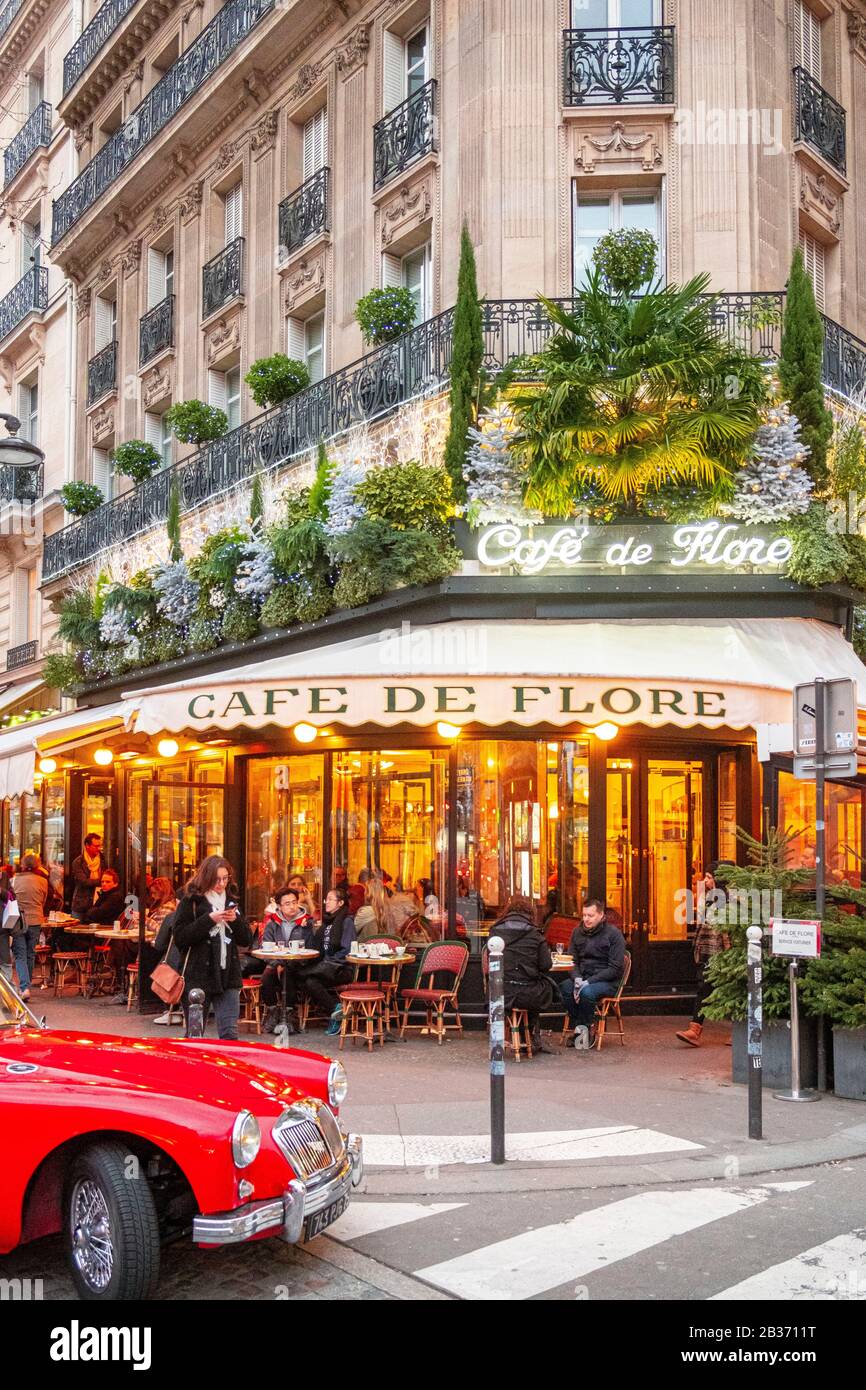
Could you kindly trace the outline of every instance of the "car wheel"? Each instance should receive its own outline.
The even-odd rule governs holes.
[[[96,1143],[77,1155],[70,1165],[64,1191],[64,1235],[72,1277],[80,1299],[92,1301],[139,1300],[152,1294],[159,1277],[160,1249],[158,1221],[152,1193],[137,1158],[119,1142]]]

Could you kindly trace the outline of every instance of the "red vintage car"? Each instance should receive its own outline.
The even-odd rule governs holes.
[[[244,1042],[168,1041],[48,1030],[0,974],[0,1152],[4,1160],[0,1202],[0,1252],[62,1230],[76,1289],[87,1300],[139,1299],[149,1296],[158,1281],[161,1243],[186,1235],[205,1248],[275,1236],[293,1244],[313,1238],[340,1216],[363,1173],[362,1139],[344,1134],[337,1117],[348,1087],[343,1065],[312,1053]]]

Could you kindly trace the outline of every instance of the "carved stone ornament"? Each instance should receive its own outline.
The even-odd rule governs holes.
[[[316,295],[325,288],[326,279],[325,252],[323,249],[318,255],[306,257],[300,261],[287,277],[284,299],[285,312],[291,314],[297,306]]]
[[[142,80],[144,69],[144,62],[141,60],[135,64],[123,75],[122,84],[124,95],[127,95],[135,83]]]
[[[224,170],[231,164],[235,156],[236,148],[235,142],[229,141],[223,144],[220,148],[216,164],[217,170]]]
[[[841,198],[833,189],[825,174],[813,174],[808,170],[802,168],[800,184],[800,202],[801,208],[827,226],[834,235],[838,233],[841,223]]]
[[[253,152],[264,152],[273,148],[277,136],[279,124],[279,113],[276,109],[268,112],[259,120],[252,134],[250,144]]]
[[[179,204],[181,215],[185,223],[189,221],[200,213],[203,197],[203,180],[198,180],[189,187],[181,198]]]
[[[142,399],[144,407],[148,409],[168,397],[171,393],[171,380],[170,363],[155,367],[142,380]]]
[[[182,18],[184,25],[189,23],[196,9],[203,9],[204,0],[193,0],[193,3],[188,6],[182,13]]]
[[[248,95],[255,103],[260,105],[267,97],[270,91],[270,85],[263,71],[259,69],[254,69],[244,77],[244,87]]]
[[[129,243],[122,255],[121,262],[125,276],[130,276],[138,270],[140,265],[142,252],[142,242],[139,237]]]
[[[165,208],[161,205],[157,205],[153,212],[152,218],[148,230],[148,235],[151,236],[159,232],[165,225],[168,219],[168,214]]]
[[[866,17],[861,14],[849,11],[847,15],[847,32],[851,42],[852,51],[862,60],[866,63]]]
[[[594,173],[597,163],[607,164],[626,163],[632,165],[639,164],[643,172],[657,171],[664,162],[656,131],[629,130],[622,121],[616,121],[604,132],[583,132],[580,146],[575,159],[576,167],[588,174]]]
[[[184,176],[188,176],[194,170],[195,162],[188,147],[182,144],[180,144],[172,149],[171,154],[170,167],[173,172],[178,171]]]
[[[221,318],[208,332],[206,340],[206,352],[208,365],[211,366],[220,359],[240,348],[241,332],[241,322],[239,313],[231,317]]]
[[[115,413],[113,405],[105,404],[96,409],[91,416],[91,430],[93,443],[97,443],[114,433],[115,423]]]
[[[431,215],[432,201],[432,178],[429,176],[415,184],[403,187],[394,200],[383,207],[381,241],[383,247],[389,246],[397,234],[413,229],[428,219]]]
[[[290,90],[290,97],[294,100],[299,100],[308,94],[319,80],[323,69],[323,63],[306,63],[300,68],[296,82]]]
[[[346,41],[336,49],[336,62],[337,68],[341,75],[346,78],[366,61],[370,45],[370,24],[365,22],[358,25]]]
[[[90,143],[92,139],[93,129],[92,123],[88,123],[73,129],[73,140],[76,153],[80,153],[84,146]]]
[[[77,302],[77,316],[78,320],[82,320],[89,315],[91,307],[91,288],[84,288],[78,291]]]
[[[111,276],[113,272],[112,262],[105,258],[100,265],[95,277],[95,286],[98,287],[105,283]]]

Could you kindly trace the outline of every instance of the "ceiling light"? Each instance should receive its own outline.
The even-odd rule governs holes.
[[[95,750],[93,754],[93,760],[97,765],[105,767],[110,766],[114,758],[114,754],[112,750],[104,747],[100,747]]]
[[[44,774],[53,774],[57,769],[57,763],[55,759],[48,757],[43,757],[39,763],[39,771]]]
[[[603,741],[609,741],[615,738],[619,732],[619,728],[613,721],[604,721],[591,730],[597,738]]]
[[[296,740],[302,743],[312,743],[318,737],[318,729],[314,726],[305,722],[300,722],[294,726],[293,732]]]
[[[179,746],[176,740],[169,738],[159,740],[157,747],[157,751],[161,757],[169,759],[175,757],[179,750]]]
[[[437,731],[441,738],[453,740],[459,737],[462,731],[461,727],[447,721],[438,721],[436,727]]]

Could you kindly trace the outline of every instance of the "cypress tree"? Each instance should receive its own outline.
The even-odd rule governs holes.
[[[826,406],[822,376],[823,358],[823,325],[815,300],[812,284],[806,271],[801,251],[798,246],[793,258],[788,285],[778,372],[783,394],[800,423],[802,442],[810,450],[806,468],[819,488],[826,484],[828,477],[827,451],[833,428],[833,416]]]
[[[257,536],[263,527],[264,515],[264,505],[261,475],[258,471],[254,476],[251,493],[249,519],[251,532]]]
[[[175,478],[171,483],[168,502],[167,531],[169,542],[169,557],[172,564],[182,560],[181,533],[181,522],[180,495],[177,481]]]
[[[474,251],[465,222],[462,231],[457,296],[454,316],[450,400],[450,428],[445,447],[445,465],[452,478],[455,497],[461,501],[465,496],[464,464],[466,450],[469,442],[468,431],[475,422],[476,406],[484,344]]]

